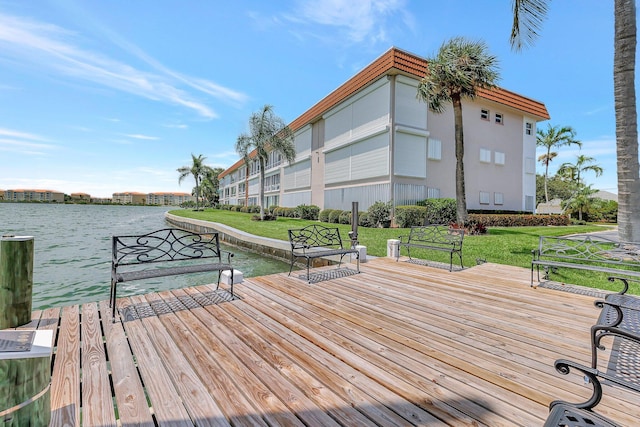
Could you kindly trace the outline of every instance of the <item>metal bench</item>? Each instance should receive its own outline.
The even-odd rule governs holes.
[[[461,269],[463,268],[462,255],[462,247],[464,235],[464,230],[441,225],[432,224],[423,226],[413,226],[410,230],[409,235],[399,236],[400,241],[396,259],[398,262],[400,255],[400,249],[405,246],[409,257],[411,260],[411,248],[416,248],[449,252],[450,256],[450,264],[449,271],[452,271],[453,257],[454,253],[459,256]]]
[[[295,260],[303,257],[306,261],[307,281],[311,284],[310,267],[311,261],[314,259],[335,256],[339,256],[338,266],[340,266],[344,255],[355,254],[357,262],[357,273],[360,273],[360,253],[357,249],[350,247],[344,247],[342,239],[338,228],[334,227],[328,227],[314,224],[298,229],[292,229],[288,230],[290,245],[291,243],[291,262],[289,274],[291,274]]]
[[[618,242],[598,236],[588,235],[577,235],[569,237],[556,237],[540,236],[538,248],[532,251],[533,257],[531,265],[531,286],[534,287],[534,267],[537,271],[537,278],[540,283],[540,266],[545,269],[545,278],[548,278],[549,270],[553,268],[569,268],[603,272],[613,275],[620,276],[640,277],[640,243],[624,242]]]
[[[110,305],[112,309],[112,316],[115,320],[117,284],[138,280],[184,274],[218,271],[218,287],[222,271],[230,270],[230,293],[233,298],[233,268],[229,262],[233,254],[220,249],[218,234],[199,234],[172,228],[168,228],[141,235],[112,236],[111,290],[110,297]],[[226,264],[221,258],[226,253]]]

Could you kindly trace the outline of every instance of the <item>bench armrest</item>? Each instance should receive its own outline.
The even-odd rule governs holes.
[[[614,276],[610,276],[607,280],[611,282],[615,282],[615,280],[620,280],[623,284],[623,288],[622,290],[617,293],[621,295],[622,295],[626,293],[629,289],[629,285],[628,281],[634,279],[630,279],[621,277]]]
[[[599,373],[598,369],[594,369],[566,359],[557,359],[554,364],[556,371],[563,375],[567,375],[574,369],[584,374],[585,380],[592,384],[593,388],[593,394],[587,401],[578,403],[571,403],[559,400],[553,401],[549,404],[550,409],[559,404],[569,404],[577,408],[590,410],[598,404],[602,397],[602,387],[598,377]]]

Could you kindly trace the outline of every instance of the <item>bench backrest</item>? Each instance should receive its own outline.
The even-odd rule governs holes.
[[[586,235],[577,235],[568,237],[556,237],[540,236],[539,247],[539,257],[544,258],[549,258],[564,259],[573,261],[577,260],[587,262],[628,265],[640,266],[640,244],[627,242],[619,242],[598,236]]]
[[[114,267],[121,265],[132,265],[150,263],[176,261],[185,261],[209,258],[221,258],[218,233],[206,234],[199,234],[185,231],[178,229],[168,228],[141,235],[112,236],[112,263]]]
[[[301,250],[315,248],[323,248],[344,249],[339,230],[337,227],[329,227],[313,224],[300,229],[292,229],[288,230],[289,236],[289,240],[293,250]]]
[[[456,247],[462,246],[464,234],[464,230],[456,228],[449,227],[445,225],[437,225],[418,226],[411,226],[408,243],[422,242],[437,245]]]

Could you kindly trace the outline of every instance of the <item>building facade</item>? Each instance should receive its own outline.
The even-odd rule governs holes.
[[[174,206],[178,206],[186,202],[195,202],[196,198],[190,194],[186,193],[177,193],[159,192],[147,194],[147,204],[151,205]]]
[[[427,105],[416,98],[418,84],[426,72],[427,63],[425,59],[396,48],[392,48],[292,122],[290,126],[295,135],[296,160],[288,165],[276,152],[271,154],[265,170],[265,190],[266,206],[276,205],[288,207],[311,203],[323,209],[350,209],[352,201],[358,201],[360,210],[364,210],[377,201],[392,201],[395,206],[415,203],[426,198],[455,198],[455,149],[453,111],[452,106],[442,115],[428,111]],[[465,176],[467,209],[523,211],[533,212],[535,208],[536,124],[550,118],[544,104],[500,88],[489,91],[481,90],[475,100],[462,102],[465,139]],[[258,164],[253,160],[247,167],[242,159],[220,175],[220,202],[227,204],[258,204]]]
[[[14,190],[5,190],[3,200],[13,202],[45,202],[64,203],[64,193],[50,190],[24,189],[16,189]]]

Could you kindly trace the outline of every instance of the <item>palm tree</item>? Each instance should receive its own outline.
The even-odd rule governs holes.
[[[571,198],[562,202],[562,207],[570,213],[573,212],[578,211],[578,220],[582,221],[583,213],[588,213],[596,199],[592,196],[598,191],[591,188],[591,185],[588,186],[582,186],[573,194]]]
[[[225,170],[222,168],[208,168],[208,170],[205,170],[201,183],[201,193],[204,200],[208,201],[210,205],[214,205],[218,202],[219,198],[218,190],[219,188],[219,182],[218,175]]]
[[[464,144],[462,110],[462,98],[474,99],[478,88],[489,89],[493,88],[499,77],[497,69],[497,58],[489,54],[485,43],[481,41],[473,42],[457,36],[442,45],[435,57],[427,58],[428,68],[426,75],[419,84],[417,97],[428,104],[429,109],[436,113],[442,113],[445,109],[445,104],[451,102],[453,106],[454,118],[456,166],[456,219],[459,224],[465,224],[467,219],[467,211],[465,189],[464,164]]]
[[[207,171],[211,169],[210,167],[205,165],[204,162],[207,158],[202,155],[198,155],[197,157],[193,154],[191,154],[192,158],[192,164],[189,166],[183,166],[177,169],[179,173],[179,185],[186,177],[190,176],[194,176],[195,184],[196,210],[199,210],[200,188],[200,183],[202,178]]]
[[[618,216],[618,231],[621,240],[639,242],[640,238],[640,205],[640,161],[638,155],[637,113],[635,83],[636,41],[637,37],[635,0],[614,0],[615,27],[614,36],[614,68],[613,72],[616,127],[618,194],[619,209]],[[534,39],[540,26],[546,15],[550,0],[514,0],[513,21],[511,40],[512,48],[519,50],[523,45],[523,37],[530,41]]]
[[[265,165],[268,159],[269,153],[274,151],[278,152],[290,163],[295,160],[296,153],[293,133],[283,120],[274,114],[272,105],[264,105],[261,110],[252,114],[249,120],[249,133],[240,135],[236,142],[235,148],[237,153],[244,158],[245,164],[249,171],[250,157],[251,152],[255,152],[255,158],[259,164],[259,195],[260,219],[264,220],[264,197]]]
[[[567,126],[563,127],[553,126],[549,123],[547,130],[538,129],[536,143],[537,147],[546,147],[546,152],[538,157],[538,161],[545,165],[544,183],[545,197],[545,201],[549,203],[547,180],[548,182],[548,172],[549,164],[558,154],[557,152],[551,150],[564,146],[575,144],[581,147],[582,143],[574,139],[575,135],[575,131],[571,127]]]
[[[593,164],[596,158],[584,155],[578,155],[576,159],[576,163],[574,164],[567,162],[563,163],[558,170],[558,175],[574,181],[578,188],[583,187],[582,176],[583,172],[591,171],[595,173],[596,177],[602,176],[603,168],[596,164]]]

